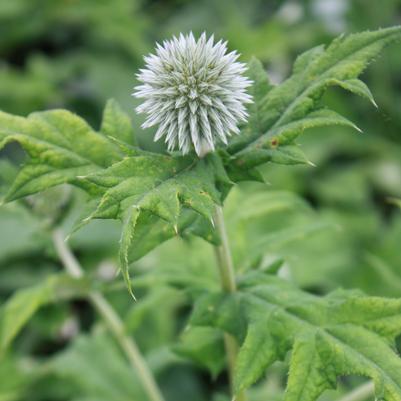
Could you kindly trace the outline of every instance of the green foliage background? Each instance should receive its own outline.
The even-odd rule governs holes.
[[[328,41],[339,34],[394,25],[401,23],[401,2],[397,0],[370,1],[366,0],[263,1],[259,0],[228,1],[149,0],[0,0],[0,110],[25,116],[36,110],[66,108],[82,116],[97,130],[100,126],[103,107],[108,98],[115,98],[131,116],[138,140],[144,149],[163,150],[152,142],[152,130],[139,130],[141,118],[134,113],[135,100],[130,96],[143,55],[152,50],[154,43],[182,31],[207,32],[228,39],[230,48],[238,50],[246,62],[254,55],[261,59],[273,82],[278,83],[288,76],[296,56],[305,50]],[[305,153],[316,166],[287,167],[267,164],[262,173],[270,185],[244,184],[234,190],[227,199],[226,215],[235,263],[241,273],[257,265],[269,268],[280,266],[280,275],[315,294],[324,294],[339,287],[359,289],[371,295],[399,297],[401,293],[401,211],[390,198],[401,199],[401,54],[398,47],[384,52],[380,61],[369,68],[363,77],[373,94],[379,109],[334,87],[324,96],[327,104],[357,124],[365,132],[361,135],[343,126],[311,130],[299,140]],[[144,396],[122,355],[88,304],[79,297],[70,302],[70,292],[86,293],[91,283],[70,284],[65,277],[51,278],[62,269],[53,249],[47,227],[61,206],[65,215],[63,226],[67,231],[85,203],[83,193],[66,188],[0,207],[0,302],[4,303],[17,290],[22,304],[29,298],[30,310],[18,310],[19,303],[8,308],[23,319],[42,306],[15,340],[12,349],[0,357],[0,400],[61,401],[67,400],[106,401],[143,400]],[[218,282],[211,247],[199,239],[169,241],[133,265],[134,291],[140,301],[135,304],[114,278],[120,227],[117,222],[97,221],[85,227],[71,238],[71,244],[85,268],[124,318],[128,333],[134,334],[159,380],[168,400],[224,401],[226,385],[220,334],[212,328],[186,329],[193,295],[205,288],[217,288]],[[276,363],[269,369],[268,381],[262,381],[249,392],[251,401],[282,400],[286,378],[283,364]],[[0,194],[13,181],[16,171],[10,161],[19,163],[25,156],[16,145],[10,144],[0,154]],[[364,380],[355,376],[342,379],[338,390],[325,393],[324,400],[334,399]],[[0,352],[14,334],[2,331],[0,322]]]

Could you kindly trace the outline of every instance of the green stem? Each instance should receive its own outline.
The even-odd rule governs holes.
[[[339,401],[363,401],[374,394],[374,386],[373,382],[368,382],[358,387],[351,392],[340,399]]]
[[[223,211],[220,206],[216,206],[214,218],[214,223],[219,235],[221,241],[220,245],[215,247],[215,251],[220,275],[221,285],[223,291],[229,293],[234,293],[236,290],[235,273],[225,225]],[[228,333],[224,333],[224,339],[227,359],[232,393],[234,393],[234,369],[238,352],[238,345],[236,339]],[[239,392],[233,401],[246,401],[246,396],[244,392]]]
[[[137,346],[133,338],[126,335],[124,325],[119,316],[113,308],[104,297],[101,293],[93,291],[87,297],[104,321],[125,353],[128,360],[137,373],[140,380],[148,396],[150,401],[165,401],[156,382]],[[55,248],[66,270],[72,277],[79,278],[84,275],[83,269],[64,240],[64,236],[61,230],[55,230],[52,237]]]

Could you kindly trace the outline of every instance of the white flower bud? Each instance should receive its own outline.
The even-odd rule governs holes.
[[[245,90],[252,82],[242,75],[246,70],[246,65],[237,61],[238,55],[235,51],[227,54],[227,44],[220,41],[215,44],[213,36],[207,40],[204,32],[196,42],[192,33],[185,36],[181,34],[178,38],[163,42],[163,46],[157,45],[156,54],[145,57],[146,68],[141,70],[137,77],[142,84],[136,87],[133,96],[145,100],[135,111],[148,115],[143,128],[159,125],[154,140],[156,141],[163,137],[170,151],[178,147],[185,155],[193,146],[198,156],[202,157],[209,152],[214,150],[218,141],[226,144],[230,134],[239,134],[238,123],[246,121],[248,115],[244,104],[252,102],[251,97]]]

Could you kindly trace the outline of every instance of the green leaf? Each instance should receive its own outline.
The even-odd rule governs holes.
[[[269,126],[266,120],[266,110],[264,109],[266,105],[266,96],[273,87],[269,82],[266,72],[261,62],[254,57],[248,63],[247,75],[253,82],[248,92],[252,95],[253,101],[248,108],[249,116],[248,122],[241,132],[241,135],[234,137],[230,144],[231,148],[241,148],[245,144],[254,138],[263,134]]]
[[[275,128],[271,128],[268,133],[258,138],[236,154],[236,163],[244,168],[254,167],[268,161],[279,162],[279,164],[292,164],[282,162],[282,156],[275,156],[276,153],[282,152],[283,147],[286,147],[293,143],[296,138],[305,130],[309,128],[317,128],[334,125],[347,126],[360,131],[354,124],[334,111],[326,109],[321,109],[312,112],[300,119],[289,122]]]
[[[179,236],[186,237],[193,235],[200,237],[213,244],[219,244],[219,239],[211,222],[192,210],[183,208],[179,217],[177,227],[173,227],[169,222],[161,219],[155,215],[147,213],[141,213],[136,223],[135,230],[132,239],[132,245],[129,250],[129,254],[128,258],[131,263],[141,258],[160,244],[172,238]]]
[[[338,230],[337,223],[313,209],[304,199],[290,192],[280,191],[274,191],[269,187],[256,184],[249,184],[242,189],[239,185],[232,190],[225,204],[226,224],[228,231],[234,263],[242,272],[262,265],[275,258],[283,258],[291,267],[294,262],[291,258],[293,248],[307,244],[314,238],[320,238],[322,234]]]
[[[76,115],[64,110],[55,110],[38,113],[34,113],[25,118],[15,116],[0,111],[0,149],[9,142],[16,141],[24,148],[30,158],[20,171],[6,196],[6,201],[14,200],[46,189],[59,184],[68,182],[78,185],[83,183],[75,178],[80,175],[86,175],[107,167],[121,158],[119,149],[104,136],[94,132],[88,124]]]
[[[189,327],[183,334],[179,343],[173,346],[173,350],[179,355],[193,361],[197,364],[208,369],[214,378],[223,370],[226,361],[224,345],[222,333],[218,330],[206,327]]]
[[[71,346],[52,360],[48,367],[55,375],[69,381],[71,389],[78,399],[86,399],[102,401],[143,400],[147,399],[146,394],[144,394],[138,379],[116,345],[108,336],[104,334],[81,336],[77,338]]]
[[[21,366],[20,360],[9,355],[1,359],[0,368],[0,401],[11,401],[20,400],[26,397],[29,387],[32,383],[33,375]]]
[[[123,224],[120,248],[120,264],[127,287],[131,289],[130,279],[128,270],[129,266],[138,256],[137,245],[146,238],[146,234],[151,231],[159,219],[167,223],[162,225],[162,231],[156,230],[156,236],[147,241],[147,249],[178,233],[181,226],[187,227],[188,221],[182,221],[183,211],[188,210],[195,212],[206,221],[211,222],[215,205],[222,202],[224,194],[231,184],[219,159],[216,155],[211,155],[200,160],[195,160],[191,157],[174,157],[144,152],[140,152],[135,156],[127,157],[104,171],[83,177],[81,179],[99,188],[103,188],[104,192],[95,209],[84,221],[88,222],[92,219],[101,218],[121,219]],[[213,236],[209,232],[212,227],[210,222],[209,229],[203,236],[212,240]]]
[[[28,154],[29,158],[14,181],[4,200],[9,201],[44,190],[56,185],[67,182],[86,190],[92,198],[87,201],[87,215],[75,224],[74,231],[93,219],[120,219],[123,223],[120,247],[120,263],[125,281],[129,285],[128,265],[161,243],[177,235],[198,235],[211,242],[219,242],[213,231],[212,217],[215,205],[221,203],[232,184],[218,155],[210,155],[201,160],[193,156],[172,156],[142,151],[134,146],[130,119],[122,111],[115,101],[111,100],[106,106],[100,134],[95,132],[80,118],[66,111],[58,110],[32,114],[27,119],[0,112],[0,147],[12,141],[18,141]]]
[[[50,277],[42,283],[36,286],[22,289],[15,292],[0,308],[0,356],[1,356],[21,330],[32,317],[38,309],[47,304],[57,300],[69,298],[78,294],[83,294],[87,289],[87,285],[84,281],[73,279],[64,275],[59,275]]]
[[[100,131],[105,135],[130,145],[136,145],[136,140],[133,131],[131,120],[129,116],[123,111],[118,103],[114,99],[110,99],[106,104],[103,114],[102,124]]]
[[[290,165],[304,164],[308,164],[314,166],[312,162],[308,160],[305,154],[299,146],[293,145],[285,145],[280,147],[277,149],[271,149],[271,156],[270,161],[277,164]]]
[[[0,196],[4,195],[3,194],[13,182],[18,172],[17,168],[10,161],[6,159],[1,159],[0,162]]]
[[[271,275],[252,273],[240,279],[238,294],[227,294],[209,293],[197,302],[191,324],[220,328],[236,336],[241,344],[235,375],[236,391],[240,391],[255,382],[274,361],[284,359],[287,353],[291,350],[290,368],[285,401],[315,401],[325,389],[335,388],[337,377],[352,374],[372,378],[375,384],[376,397],[388,401],[400,400],[401,394],[401,378],[398,373],[401,369],[401,360],[394,350],[395,339],[401,332],[401,300],[379,298],[366,296],[358,292],[339,290],[324,297],[315,296],[299,290],[290,283]]]
[[[373,97],[366,85],[357,79],[366,67],[379,53],[386,45],[401,38],[401,27],[395,27],[369,32],[365,32],[338,37],[325,49],[321,46],[312,49],[298,57],[291,77],[281,84],[271,89],[266,87],[266,80],[258,67],[258,74],[254,73],[255,67],[255,61],[250,66],[250,72],[254,83],[252,93],[263,93],[263,96],[254,96],[255,104],[249,109],[250,115],[249,124],[242,129],[244,135],[232,142],[228,150],[232,158],[232,163],[238,167],[250,168],[269,161],[275,161],[273,154],[279,151],[280,147],[291,144],[305,129],[336,124],[355,127],[352,123],[332,111],[320,108],[320,100],[325,91],[329,86],[338,85],[345,89],[369,99],[374,104]],[[282,160],[279,156],[275,160]],[[255,125],[255,120],[260,123]]]
[[[260,221],[267,216],[283,212],[287,214],[292,210],[302,213],[304,215],[312,212],[310,205],[300,196],[291,192],[274,190],[264,187],[253,191],[251,195],[243,189],[236,187],[229,195],[235,200],[228,203],[228,211],[231,215],[230,220],[236,221],[244,223],[254,220]],[[239,210],[237,206],[238,202],[242,206]],[[237,227],[232,230],[238,231]]]
[[[48,240],[47,235],[43,231],[42,221],[34,216],[25,208],[21,205],[15,203],[3,206],[0,210],[0,263],[7,263],[7,259],[17,256],[21,257],[37,251],[43,249]]]
[[[371,102],[375,107],[378,107],[374,99],[373,95],[367,85],[362,81],[358,79],[351,79],[343,81],[334,79],[330,82],[334,85],[337,85],[355,94],[365,98]]]

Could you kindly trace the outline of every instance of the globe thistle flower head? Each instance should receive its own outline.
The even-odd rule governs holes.
[[[204,32],[197,41],[190,33],[157,45],[156,53],[145,57],[146,67],[136,75],[141,84],[135,88],[134,96],[145,101],[135,109],[139,113],[145,113],[147,118],[142,127],[158,126],[154,141],[164,138],[169,151],[178,148],[186,155],[193,147],[200,158],[214,148],[219,141],[227,145],[227,140],[230,135],[239,133],[238,124],[247,120],[246,104],[252,102],[251,97],[246,91],[252,82],[243,75],[246,70],[246,65],[237,61],[239,55],[234,51],[227,54],[227,43],[220,41],[215,43],[212,35],[208,40]]]

